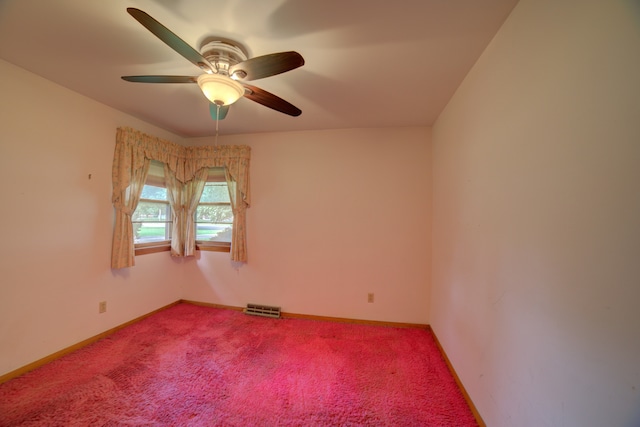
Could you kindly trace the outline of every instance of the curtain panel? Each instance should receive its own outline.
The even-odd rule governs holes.
[[[186,147],[125,127],[117,128],[112,174],[113,189],[112,202],[116,211],[116,221],[113,238],[111,268],[116,269],[134,266],[134,248],[131,216],[136,207],[150,160],[161,161],[170,172],[171,179],[177,181],[182,188],[172,190],[174,195],[180,193],[179,201],[174,213],[183,217],[174,219],[174,228],[178,241],[172,240],[172,256],[186,256],[193,255],[195,250],[195,224],[188,217],[195,208],[193,200],[202,191],[201,184],[206,177],[206,169],[213,167],[224,167],[231,198],[234,219],[231,246],[231,260],[242,262],[247,262],[246,235],[246,210],[250,205],[249,167],[250,163],[250,147],[242,145],[238,146],[222,145],[218,146]]]

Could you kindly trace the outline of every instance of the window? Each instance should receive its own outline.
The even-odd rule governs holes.
[[[148,174],[137,207],[132,216],[132,222],[136,255],[170,250],[172,226],[172,213],[164,177],[164,164],[157,161],[151,161]],[[233,223],[233,215],[224,168],[209,168],[207,179],[195,213],[196,237],[197,248],[201,250],[223,251],[228,252],[230,247]]]
[[[115,217],[111,256],[111,269],[133,268],[138,250],[135,246],[132,228],[132,212],[137,206],[145,184],[167,189],[167,196],[173,206],[174,197],[181,199],[175,201],[180,207],[172,212],[170,244],[162,247],[170,249],[173,256],[180,257],[194,256],[197,249],[195,233],[197,227],[195,213],[210,167],[222,167],[229,180],[232,209],[234,213],[232,227],[232,244],[226,243],[225,251],[230,253],[230,259],[235,262],[247,262],[246,211],[250,204],[250,187],[249,173],[251,148],[244,145],[196,146],[186,147],[125,127],[118,127],[116,135],[116,144],[112,169],[112,203],[115,210]],[[168,172],[167,183],[155,185],[149,181],[154,175],[148,176],[150,161],[160,160],[167,163],[161,170]],[[212,225],[229,227],[230,218],[214,219],[203,217]],[[143,218],[142,209],[136,217],[141,230],[149,218]],[[156,215],[156,227],[161,222],[168,224],[169,213],[162,219],[162,212]],[[210,202],[204,199],[203,203],[229,203],[223,200]],[[166,204],[165,200],[146,199],[158,203]]]
[[[172,223],[171,207],[168,199],[166,185],[164,179],[164,166],[161,162],[155,161],[151,161],[148,174],[141,195],[138,205],[132,216],[132,222],[134,237],[134,242],[137,254],[148,253],[143,248],[164,247],[167,251],[170,244]]]
[[[159,187],[146,184],[143,188],[142,194],[137,207],[132,217],[134,233],[134,243],[139,244],[169,241],[171,236],[171,208],[168,201],[166,188]]]
[[[233,223],[233,213],[229,196],[228,187],[226,181],[224,168],[210,168],[206,184],[205,185],[195,214],[196,230],[196,242],[200,249],[205,249],[217,247],[229,247],[231,242],[232,229]]]

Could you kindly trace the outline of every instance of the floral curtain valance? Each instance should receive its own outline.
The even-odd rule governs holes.
[[[247,258],[246,252],[245,213],[250,204],[249,167],[250,163],[250,146],[215,146],[187,147],[128,128],[118,128],[117,132],[112,173],[113,188],[112,201],[116,211],[116,223],[112,251],[112,268],[126,268],[134,265],[133,232],[127,233],[127,229],[131,227],[131,215],[137,203],[137,197],[131,197],[132,189],[138,190],[140,176],[146,174],[149,160],[156,160],[165,164],[177,181],[185,186],[197,178],[203,168],[225,167],[233,204],[234,220],[231,255],[231,260],[244,262]]]

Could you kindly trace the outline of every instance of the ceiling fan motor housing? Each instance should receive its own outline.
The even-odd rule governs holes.
[[[244,78],[247,74],[241,70],[236,71],[234,76],[229,76],[229,68],[248,59],[247,52],[243,46],[236,42],[231,40],[216,38],[208,38],[203,44],[200,49],[201,55],[209,61],[213,67],[215,73],[234,78]]]

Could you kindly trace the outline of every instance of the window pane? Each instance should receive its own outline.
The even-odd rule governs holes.
[[[232,226],[230,225],[219,224],[205,223],[197,223],[196,234],[196,240],[201,241],[227,242],[231,242]]]
[[[149,185],[144,185],[141,195],[141,199],[163,200],[167,201],[167,192],[166,188]]]
[[[159,222],[171,221],[170,210],[170,205],[165,202],[158,202],[140,201],[132,217],[132,221]]]
[[[148,243],[169,240],[171,231],[171,212],[170,205],[165,201],[140,201],[132,217],[134,236],[134,243]],[[160,197],[161,193],[156,190],[163,190],[166,197],[166,189],[162,188],[145,185],[145,189],[151,188],[151,191],[147,192],[146,197]]]
[[[199,205],[196,210],[196,222],[219,223],[224,223],[231,224],[233,221],[233,213],[230,205]]]
[[[196,208],[196,240],[201,242],[205,241],[212,242],[231,242],[233,216],[226,182],[214,182],[206,182],[200,201],[200,205]]]
[[[214,182],[210,183],[206,183],[204,187],[200,202],[203,203],[219,202],[230,203],[230,201],[227,187],[226,182],[218,183],[220,182]]]
[[[165,241],[170,239],[170,223],[148,222],[144,222],[140,223],[133,223],[134,239],[134,243],[147,243],[152,242]]]

